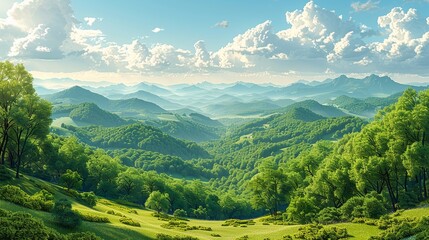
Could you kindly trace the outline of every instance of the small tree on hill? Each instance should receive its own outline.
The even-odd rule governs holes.
[[[169,196],[167,193],[162,194],[160,191],[153,191],[149,196],[145,204],[145,206],[149,208],[157,211],[158,213],[167,211],[169,208],[170,207]]]
[[[78,172],[67,169],[66,173],[62,174],[60,178],[60,184],[68,189],[66,190],[68,191],[71,189],[76,189],[81,188],[82,184],[82,178]]]

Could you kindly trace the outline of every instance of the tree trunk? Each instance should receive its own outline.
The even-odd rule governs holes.
[[[426,170],[427,169],[423,168],[423,188],[424,198],[427,199],[428,197],[428,193],[426,185]]]
[[[391,184],[390,180],[390,176],[388,172],[386,171],[385,175],[386,179],[386,184],[388,191],[392,206],[392,210],[395,211],[396,211],[396,203],[397,203],[394,191]]]

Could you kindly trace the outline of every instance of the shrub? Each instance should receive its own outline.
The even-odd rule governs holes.
[[[187,216],[187,214],[185,210],[181,209],[176,209],[173,214],[174,217],[182,218]]]
[[[341,211],[337,208],[332,207],[328,207],[323,209],[317,214],[316,219],[317,222],[323,224],[329,224],[339,222],[341,219]]]
[[[32,196],[29,195],[20,188],[16,186],[8,185],[4,185],[6,186],[0,187],[0,199],[8,201],[28,208],[37,210],[50,211],[53,206],[53,195],[46,190],[42,190],[38,192]]]
[[[96,195],[92,192],[83,192],[81,193],[80,193],[78,198],[81,202],[90,207],[92,207],[96,206],[97,200],[97,199]]]
[[[156,239],[161,240],[198,240],[198,238],[189,236],[181,236],[175,235],[177,236],[172,236],[165,234],[157,234],[156,237]]]
[[[0,199],[14,203],[18,205],[25,206],[27,205],[27,202],[29,198],[29,195],[19,188],[20,187],[10,185],[6,185],[1,187],[0,188]]]
[[[30,197],[29,202],[34,206],[38,206],[36,207],[31,207],[34,209],[45,211],[51,211],[54,205],[54,198],[52,194],[46,190],[43,189]]]
[[[362,206],[364,202],[364,197],[352,197],[343,204],[340,208],[340,210],[344,218],[348,219],[352,219],[354,217],[363,217],[363,213],[361,214],[360,215],[361,209],[360,211],[359,206]]]
[[[106,217],[104,217],[96,215],[91,214],[87,214],[79,213],[81,212],[75,210],[74,212],[78,214],[82,220],[90,222],[108,223],[110,223],[110,220]]]
[[[386,214],[387,211],[382,201],[374,197],[368,197],[370,198],[365,198],[363,205],[364,209],[365,216],[371,218],[376,219],[380,218],[382,215]]]
[[[299,228],[299,232],[294,235],[296,239],[303,239],[322,240],[329,239],[333,240],[345,238],[348,238],[348,234],[346,229],[344,228],[332,227],[325,227],[321,225],[316,224],[310,224],[312,225],[307,225]]]
[[[66,235],[68,240],[101,240],[101,238],[97,237],[94,233],[88,232],[79,232],[77,233],[71,233]]]
[[[54,216],[54,221],[59,225],[63,227],[72,229],[76,227],[81,224],[81,219],[79,215],[73,211],[72,210],[71,204],[68,200],[64,199],[55,202],[52,212]]]
[[[119,219],[120,222],[124,224],[132,226],[139,227],[141,226],[140,223],[137,222],[130,218],[124,217],[123,217]]]

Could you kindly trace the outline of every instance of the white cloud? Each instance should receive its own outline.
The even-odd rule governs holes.
[[[88,17],[84,17],[84,20],[88,26],[93,26],[94,23],[98,21],[100,22],[104,19],[102,18]]]
[[[153,29],[152,28],[152,32],[157,33],[164,31],[164,29],[157,27]]]
[[[362,2],[364,3],[359,2],[355,2],[351,4],[351,6],[354,10],[354,11],[358,12],[363,11],[367,11],[378,7],[379,1],[375,2],[369,0],[366,2]]]
[[[310,72],[323,72],[329,69],[329,73],[338,72],[381,72],[426,74],[429,67],[429,16],[423,16],[414,9],[404,10],[400,8],[394,8],[387,14],[378,18],[378,29],[373,29],[341,16],[330,10],[318,6],[311,0],[301,9],[285,13],[285,21],[290,26],[275,33],[272,27],[272,22],[268,20],[257,25],[234,37],[228,44],[213,52],[208,52],[204,41],[196,41],[193,50],[180,49],[168,44],[156,43],[152,45],[146,45],[143,38],[123,44],[111,42],[101,30],[93,28],[94,23],[103,19],[87,17],[82,24],[74,18],[69,0],[26,0],[16,4],[8,11],[7,18],[0,20],[0,55],[13,57],[19,60],[28,61],[31,65],[43,70],[44,64],[30,61],[40,59],[59,59],[57,63],[49,63],[52,69],[62,68],[82,71],[93,70],[105,72],[168,73],[201,72],[209,73],[219,71],[251,74],[266,73],[282,73],[287,72],[299,74]],[[359,5],[359,9],[369,9],[371,4],[375,5],[379,2],[368,1]],[[230,24],[226,20],[216,23],[215,27],[226,27]],[[157,27],[151,31],[157,33],[165,30]],[[377,34],[377,39],[369,37]]]
[[[220,22],[219,22],[214,25],[215,27],[224,28],[228,28],[229,26],[229,22],[225,20],[224,20]]]
[[[195,52],[194,61],[194,66],[198,68],[206,68],[210,66],[210,55],[207,51],[206,49],[205,42],[201,40],[199,41],[197,41],[194,45]]]
[[[62,1],[60,0],[24,0],[23,2],[15,3],[7,13],[7,18],[0,21],[0,35],[6,36],[7,40],[2,47],[9,49],[8,55],[12,57],[29,58],[36,58],[59,59],[65,57],[62,48],[63,43],[69,39],[71,29],[76,21],[73,16],[69,0]],[[39,51],[38,46],[48,46],[51,51]]]

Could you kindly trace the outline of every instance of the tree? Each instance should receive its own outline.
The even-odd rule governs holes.
[[[43,140],[49,133],[49,127],[52,121],[50,117],[52,107],[50,103],[42,99],[36,95],[24,95],[12,109],[12,117],[15,121],[9,133],[14,145],[12,148],[17,159],[16,164],[16,178],[19,178],[20,167],[21,167],[24,155],[30,142]]]
[[[74,189],[81,188],[82,184],[82,178],[79,174],[78,172],[67,169],[66,173],[62,174],[60,178],[60,183],[67,188],[68,191],[73,188]]]
[[[62,199],[60,200],[55,202],[54,209],[53,207],[52,213],[54,216],[54,221],[59,225],[68,228],[74,228],[78,226],[81,222],[81,219],[79,215],[73,211],[72,212],[72,207],[70,202],[66,199]]]
[[[253,177],[249,183],[249,187],[252,192],[252,197],[251,201],[254,208],[268,210],[271,215],[275,215],[279,209],[280,206],[285,204],[287,195],[288,195],[290,188],[287,183],[285,174],[279,169],[275,169],[278,167],[276,165],[263,163],[261,167],[262,172],[259,173]]]
[[[118,159],[113,158],[108,155],[102,150],[96,150],[91,156],[88,161],[86,165],[87,165],[88,173],[93,187],[96,187],[97,191],[102,194],[106,195],[114,189],[115,182],[117,177],[120,170],[120,164]]]
[[[0,136],[1,134],[0,143],[0,147],[1,163],[4,164],[6,151],[9,140],[9,134],[10,128],[14,125],[15,121],[11,114],[15,111],[14,107],[21,98],[26,95],[34,95],[35,91],[32,85],[33,78],[32,78],[31,74],[27,72],[22,64],[15,65],[7,61],[5,62],[0,62]]]
[[[162,193],[158,191],[155,191],[151,193],[145,204],[145,206],[149,208],[157,211],[158,213],[167,211],[169,209],[170,205],[169,200],[168,201],[169,195],[166,193],[162,194]]]

